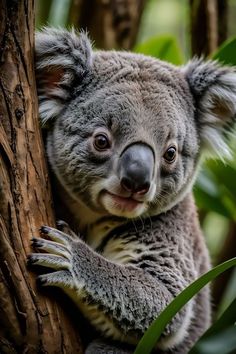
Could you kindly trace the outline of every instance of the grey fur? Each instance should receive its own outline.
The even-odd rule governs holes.
[[[208,153],[215,154],[222,158],[230,158],[231,156],[229,148],[225,139],[230,131],[230,127],[232,127],[235,121],[236,109],[236,103],[235,99],[236,95],[236,76],[234,68],[224,67],[220,67],[218,63],[213,61],[204,62],[203,59],[194,59],[183,69],[192,92],[195,98],[198,112],[197,118],[202,142],[202,146],[205,146]],[[215,129],[217,125],[219,129]]]
[[[40,105],[40,116],[44,125],[48,121],[46,120],[53,118],[60,113],[66,103],[71,97],[73,93],[72,87],[80,82],[90,68],[91,64],[91,46],[87,38],[86,34],[82,32],[79,37],[78,37],[73,29],[69,36],[67,30],[60,30],[60,31],[51,28],[49,32],[45,27],[44,31],[36,33],[36,72],[39,76],[37,81],[39,82],[38,88],[39,100],[45,104]],[[48,75],[54,70],[59,73],[61,69],[60,85],[53,87],[48,87]]]
[[[228,156],[229,152],[225,138],[235,122],[236,76],[231,68],[220,68],[217,63],[194,60],[182,69],[146,56],[123,52],[92,52],[89,42],[83,33],[81,38],[64,30],[45,29],[36,39],[37,67],[40,108],[43,122],[47,122],[47,152],[54,180],[57,185],[56,194],[62,199],[55,205],[81,236],[46,227],[41,230],[52,240],[33,239],[34,247],[47,253],[30,255],[30,263],[51,267],[54,272],[39,276],[44,286],[52,285],[60,287],[72,298],[92,324],[101,332],[102,337],[134,345],[151,323],[173,298],[190,283],[210,267],[209,258],[199,226],[191,189],[195,179],[201,155],[206,149]],[[209,290],[206,288],[178,314],[165,330],[157,347],[165,353],[185,354],[210,323],[210,307]],[[132,198],[139,202],[134,210],[118,207],[106,190],[123,198],[130,198],[130,193],[122,189],[117,172],[120,156],[131,145],[138,143],[148,145],[154,153],[155,166],[149,191],[143,195],[132,194]],[[90,344],[87,353],[129,353],[133,349],[119,349],[119,345],[101,341]],[[103,152],[98,152],[93,146],[95,133],[106,133],[110,140],[110,148]],[[162,157],[169,146],[177,146],[177,159],[171,165]],[[45,85],[48,79],[50,90]],[[60,75],[55,75],[57,68]]]

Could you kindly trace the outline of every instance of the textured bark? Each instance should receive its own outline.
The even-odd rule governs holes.
[[[124,49],[128,50],[132,48],[136,39],[142,14],[146,0],[73,0],[70,11],[70,23],[77,27],[87,30],[92,38],[95,42],[96,47],[107,49]]]
[[[0,353],[81,353],[81,347],[76,329],[72,327],[70,321],[61,308],[47,296],[41,294],[35,285],[35,276],[26,269],[26,256],[30,251],[30,240],[34,234],[38,234],[38,228],[43,224],[54,224],[48,176],[37,117],[37,102],[34,78],[33,57],[34,30],[33,23],[33,3],[29,0],[2,0],[0,11],[0,41],[1,45],[0,60]]]
[[[199,56],[204,55],[208,55],[214,52],[221,43],[226,39],[227,35],[227,22],[228,0],[190,0],[190,12],[191,34],[191,44],[192,54],[195,54]]]

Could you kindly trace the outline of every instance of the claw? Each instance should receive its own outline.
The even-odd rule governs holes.
[[[57,224],[57,226],[58,230],[59,230],[65,233],[70,236],[74,239],[78,239],[78,235],[75,233],[74,232],[66,222],[62,220],[58,220],[56,224]]]
[[[34,264],[35,262],[35,261],[31,255],[28,255],[27,258],[27,265],[30,266]]]
[[[75,285],[73,281],[73,279],[70,273],[66,270],[60,270],[62,271],[58,271],[51,273],[38,276],[37,281],[40,286],[56,286],[61,288],[64,290],[73,288]]]
[[[44,234],[48,234],[50,232],[50,228],[48,226],[42,225],[44,226],[41,226],[39,230],[40,232],[40,233]]]
[[[38,265],[44,267],[50,268],[58,270],[59,269],[67,269],[70,267],[70,263],[69,260],[62,256],[56,255],[57,254],[39,253],[34,253],[29,256],[29,265]]]
[[[42,226],[42,233],[47,235],[50,239],[56,242],[58,242],[62,244],[66,245],[72,241],[73,241],[73,239],[70,235],[63,232],[54,228],[49,227],[45,226]]]
[[[40,239],[34,237],[31,239],[31,243],[33,248],[38,248],[42,247],[42,243],[41,243]]]
[[[57,220],[56,223],[57,226],[60,230],[60,228],[69,227],[69,226],[65,221],[61,220]]]
[[[38,276],[36,280],[36,282],[37,282],[39,286],[44,286],[48,283],[47,282],[44,276],[42,275],[43,276]]]
[[[41,238],[33,238],[32,241],[32,245],[34,249],[39,250],[40,250],[40,254],[42,251],[44,255],[45,254],[44,252],[49,253],[47,254],[57,255],[61,256],[67,259],[70,259],[70,254],[71,254],[69,246],[52,240],[48,240]]]

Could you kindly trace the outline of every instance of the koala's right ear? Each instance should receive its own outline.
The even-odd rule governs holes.
[[[235,137],[236,113],[236,71],[234,67],[221,66],[215,61],[205,61],[202,59],[195,58],[182,68],[182,71],[189,85],[192,94],[194,98],[196,111],[195,114],[196,125],[199,132],[202,151],[214,156],[217,156],[223,159],[231,157],[229,142],[230,133],[233,132]]]
[[[73,88],[79,85],[90,70],[92,63],[92,50],[90,41],[85,33],[77,34],[74,30],[69,31],[61,29],[46,28],[36,34],[36,78],[39,97],[39,114],[43,125],[49,120],[56,117],[62,110],[67,102],[71,97],[73,93]]]

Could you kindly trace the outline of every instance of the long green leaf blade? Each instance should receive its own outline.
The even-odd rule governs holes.
[[[145,333],[138,344],[134,353],[135,354],[149,354],[154,347],[161,335],[166,326],[170,321],[184,305],[206,285],[215,278],[222,273],[228,269],[236,265],[236,257],[235,257],[215,267],[203,275],[191,284],[180,293],[162,312],[157,319],[153,322],[149,328]]]

